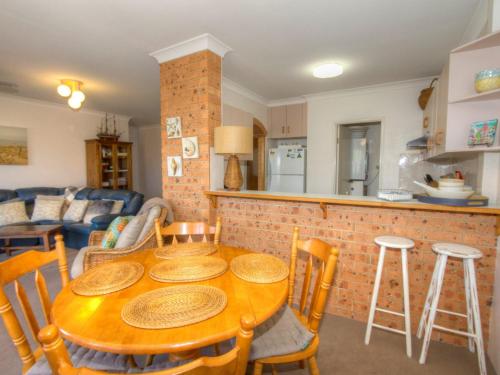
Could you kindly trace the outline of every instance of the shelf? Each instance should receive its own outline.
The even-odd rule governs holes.
[[[490,91],[472,95],[458,100],[448,102],[450,104],[464,103],[471,102],[483,101],[496,100],[500,100],[500,89]]]
[[[452,54],[463,52],[473,51],[475,50],[489,48],[496,47],[500,45],[500,32],[496,32],[490,34],[471,42],[461,46],[451,51]]]

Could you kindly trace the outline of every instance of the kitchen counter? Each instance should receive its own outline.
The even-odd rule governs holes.
[[[436,260],[432,245],[438,242],[453,242],[475,247],[483,253],[483,258],[477,261],[478,289],[484,336],[487,342],[495,276],[498,230],[500,226],[500,206],[494,205],[487,207],[455,207],[427,204],[412,200],[407,202],[390,202],[371,197],[357,197],[340,195],[279,193],[262,191],[204,191],[205,196],[211,201],[211,217],[220,217],[222,221],[221,242],[227,245],[246,248],[274,255],[288,263],[293,230],[298,226],[301,239],[318,238],[340,249],[338,269],[326,308],[326,312],[366,322],[378,259],[379,249],[374,240],[377,236],[392,235],[407,237],[415,241],[415,248],[408,252],[408,263],[413,302],[411,308],[412,327],[418,326],[418,322]],[[387,251],[383,283],[384,293],[380,294],[379,304],[385,308],[397,311],[402,310],[401,289],[401,263],[399,251]],[[448,272],[440,302],[454,311],[465,311],[465,301],[463,295],[463,274],[454,263],[452,272]],[[466,339],[444,332],[436,332],[435,339],[453,344],[466,345]],[[442,325],[455,329],[463,329],[463,321],[447,315],[441,317]],[[402,329],[402,320],[396,316],[379,317],[392,327]],[[296,267],[304,271],[305,256]]]
[[[214,207],[217,201],[216,197],[234,197],[267,200],[318,203],[326,215],[326,205],[330,204],[337,205],[362,206],[367,207],[386,208],[405,209],[427,211],[449,212],[479,214],[488,215],[500,215],[500,205],[496,204],[480,207],[460,207],[423,203],[415,200],[400,202],[392,202],[379,199],[375,197],[358,196],[323,194],[318,194],[302,193],[304,194],[261,191],[250,191],[246,190],[240,191],[217,190],[215,191],[205,191],[205,195],[211,199]]]

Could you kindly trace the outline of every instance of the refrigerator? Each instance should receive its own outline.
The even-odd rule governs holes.
[[[268,191],[277,192],[304,193],[306,188],[306,147],[299,145],[281,145],[276,148],[269,149],[269,173],[270,177],[269,187]]]

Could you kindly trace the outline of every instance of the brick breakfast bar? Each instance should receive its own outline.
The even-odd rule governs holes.
[[[293,228],[299,226],[301,238],[316,237],[325,240],[340,249],[339,265],[327,306],[328,313],[366,322],[378,258],[378,248],[373,241],[376,236],[387,234],[405,236],[414,240],[416,245],[408,254],[412,332],[416,332],[436,258],[430,246],[436,242],[457,242],[475,247],[483,251],[483,258],[475,262],[484,341],[488,343],[490,315],[495,275],[496,245],[500,207],[453,207],[424,204],[417,201],[392,203],[368,197],[359,197],[305,194],[297,195],[252,191],[233,192],[227,191],[208,191],[204,193],[211,201],[212,216],[220,216],[223,222],[222,241],[226,244],[273,254],[288,262]],[[399,251],[387,250],[379,298],[379,307],[402,311],[401,261]],[[449,258],[439,307],[458,312],[465,312],[465,300],[462,263]],[[466,329],[466,320],[452,315],[438,314],[435,322],[454,329]],[[467,339],[434,329],[433,339],[464,346]],[[403,318],[377,312],[375,320],[396,328],[403,328]]]

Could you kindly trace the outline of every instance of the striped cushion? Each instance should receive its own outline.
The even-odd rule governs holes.
[[[102,248],[107,249],[114,248],[122,231],[123,231],[129,222],[134,216],[125,216],[123,217],[118,217],[113,220],[108,227],[101,244]]]
[[[254,337],[251,348],[250,360],[288,354],[302,351],[308,347],[314,336],[299,320],[289,306],[285,305],[274,315],[255,329]]]

